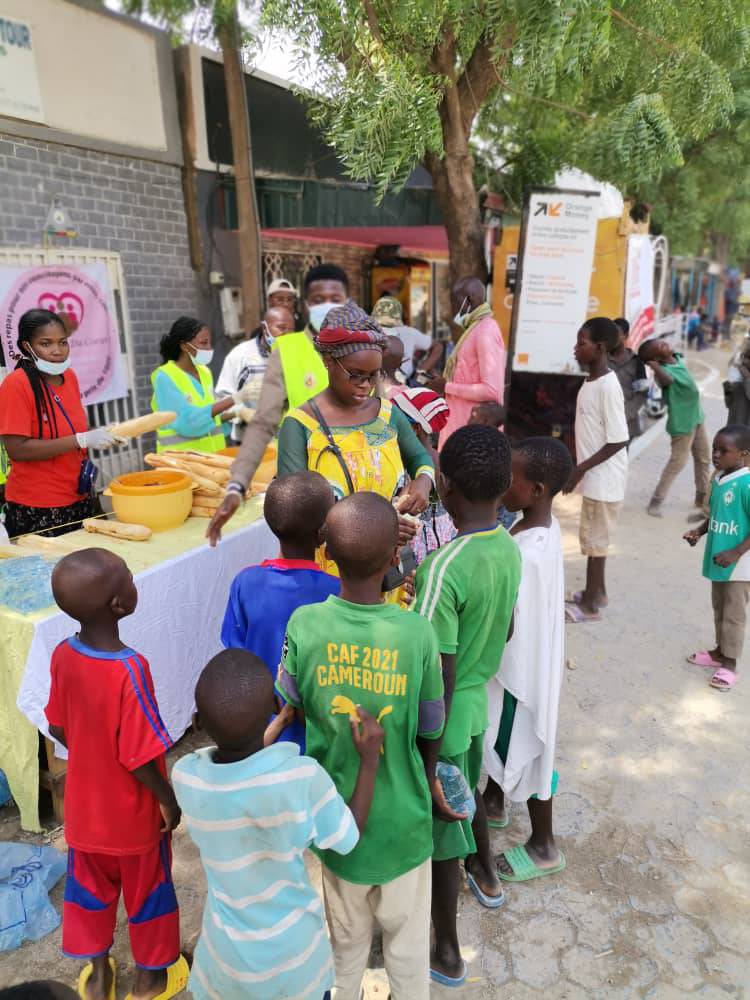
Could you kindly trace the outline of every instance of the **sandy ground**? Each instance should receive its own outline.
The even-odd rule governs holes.
[[[556,829],[569,866],[560,876],[508,888],[506,907],[494,912],[482,910],[466,890],[460,900],[459,931],[471,979],[461,991],[433,988],[433,1000],[460,995],[468,1000],[595,997],[673,1000],[692,995],[711,1000],[750,996],[750,788],[748,784],[750,681],[725,694],[708,689],[708,672],[686,663],[685,655],[713,640],[708,584],[700,577],[701,554],[680,541],[693,492],[690,468],[676,483],[661,522],[645,516],[645,506],[668,452],[668,439],[661,433],[632,463],[627,498],[608,571],[611,607],[600,623],[569,626],[557,765],[562,778],[556,805]],[[59,956],[60,932],[0,957],[0,986],[44,976],[74,983],[78,965]],[[175,872],[186,944],[195,940],[199,926],[205,886],[197,856],[184,830],[175,837]],[[709,372],[710,364],[725,371],[727,354],[708,351],[694,366],[704,379],[708,433],[720,428],[725,417],[719,378]],[[577,499],[560,500],[557,511],[564,528],[568,588],[581,584],[584,566],[577,545]],[[525,807],[515,806],[510,827],[494,836],[497,850],[525,840],[529,826]],[[125,932],[119,931],[115,951],[121,971],[119,997],[124,997],[131,968]],[[387,1000],[388,990],[383,970],[375,968],[367,973],[366,1000]],[[12,808],[0,811],[0,840],[17,838],[19,828]],[[61,905],[62,885],[53,892],[54,903]],[[59,831],[51,839],[63,847]]]

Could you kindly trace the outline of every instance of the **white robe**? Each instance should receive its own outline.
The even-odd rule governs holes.
[[[531,528],[514,535],[522,555],[522,574],[515,614],[513,635],[505,649],[498,674],[488,682],[489,727],[485,734],[484,767],[511,801],[526,802],[534,793],[541,799],[549,799],[551,791],[559,701],[564,665],[564,575],[560,525],[553,517],[549,528]],[[505,766],[494,749],[502,710],[504,689],[518,700]]]

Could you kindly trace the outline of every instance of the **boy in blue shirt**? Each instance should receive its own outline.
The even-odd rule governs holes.
[[[301,606],[323,602],[340,591],[340,579],[322,571],[315,561],[315,550],[321,543],[321,531],[327,515],[334,503],[332,488],[319,473],[303,471],[273,481],[267,491],[264,504],[264,516],[268,525],[279,540],[282,556],[242,570],[232,583],[221,634],[225,648],[242,648],[258,656],[270,669],[275,680],[288,622],[293,612]],[[279,738],[298,743],[304,751],[304,725],[295,719]]]
[[[737,681],[737,662],[743,650],[750,585],[750,470],[746,467],[750,456],[750,428],[743,425],[728,425],[718,432],[713,441],[713,462],[717,472],[712,485],[709,517],[697,528],[682,536],[693,547],[705,533],[707,537],[703,565],[703,576],[710,580],[716,632],[716,648],[699,651],[688,657],[689,662],[714,670],[709,686],[721,691],[729,691]]]

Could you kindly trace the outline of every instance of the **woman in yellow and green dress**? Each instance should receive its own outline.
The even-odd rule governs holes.
[[[391,501],[398,497],[398,511],[403,514],[419,515],[428,505],[436,474],[432,457],[419,441],[406,417],[390,401],[373,394],[381,369],[387,338],[382,328],[353,302],[329,312],[315,341],[328,372],[329,384],[327,388],[300,407],[289,411],[281,427],[278,442],[278,475],[282,476],[306,469],[319,472],[329,481],[338,500],[354,492],[373,491]],[[415,532],[410,523],[402,519],[402,540]]]

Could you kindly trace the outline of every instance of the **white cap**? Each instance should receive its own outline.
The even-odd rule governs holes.
[[[293,293],[296,298],[297,293],[296,289],[290,281],[284,278],[280,278],[271,282],[271,283],[266,290],[266,297],[269,297],[275,293],[283,291]]]

